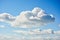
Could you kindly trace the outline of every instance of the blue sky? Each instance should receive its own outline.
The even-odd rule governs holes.
[[[41,30],[52,29],[52,30],[57,31],[58,30],[58,31],[60,30],[59,24],[60,24],[60,0],[0,0],[0,15],[4,13],[8,13],[14,16],[17,16],[20,15],[21,12],[23,11],[31,11],[33,8],[38,7],[42,9],[46,12],[46,14],[52,14],[55,17],[55,21],[53,23],[48,24],[44,26],[41,26],[41,27],[37,27],[38,29],[41,29]],[[27,28],[18,28],[18,27],[13,27],[9,23],[3,22],[0,21],[0,25],[6,26],[4,28],[0,27],[0,32],[1,34],[3,33],[3,34],[9,34],[9,33],[12,34],[13,36],[14,32],[10,32],[14,30],[28,30]],[[32,30],[34,29],[33,27]],[[36,29],[36,28],[35,28]],[[13,34],[12,33],[13,33]]]

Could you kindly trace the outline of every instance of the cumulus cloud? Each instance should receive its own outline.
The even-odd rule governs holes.
[[[25,28],[23,27],[27,28],[32,27],[36,27],[48,24],[49,23],[50,23],[54,22],[55,18],[54,19],[53,15],[50,15],[46,14],[46,12],[40,8],[37,7],[35,8],[31,11],[24,11],[20,13],[21,14],[17,16],[16,19],[12,24],[12,26],[21,27],[22,27]]]
[[[17,27],[29,28],[33,27],[37,27],[41,26],[46,25],[55,21],[55,17],[52,15],[47,14],[45,11],[38,7],[35,8],[31,11],[25,11],[21,12],[18,16],[13,16],[7,13],[4,13],[0,14],[0,21],[3,22],[7,22],[11,24],[12,26]],[[0,35],[0,40],[60,40],[60,36],[57,35],[58,34],[60,35],[60,31],[54,31],[51,29],[42,30],[38,29],[33,29],[35,30],[30,30],[26,31],[22,30],[15,30],[12,32],[17,34],[18,32],[19,36],[17,37],[18,36],[8,35],[10,36],[6,35]],[[1,27],[3,28],[5,26],[0,26]],[[52,35],[53,36],[50,35],[51,33]],[[21,35],[22,33],[22,37]],[[45,34],[46,34],[46,35],[45,36]],[[20,38],[20,36],[21,36],[21,37]],[[55,35],[55,34],[56,34],[56,35]]]
[[[9,23],[14,27],[19,27],[26,28],[37,27],[48,24],[49,23],[50,23],[54,22],[55,18],[54,19],[53,15],[46,14],[46,12],[40,8],[39,7],[35,7],[32,11],[23,11],[19,14],[21,15],[15,16],[13,16],[7,13],[4,13],[0,14],[0,21],[4,22],[8,22]]]
[[[15,17],[7,13],[3,13],[1,14],[0,15],[0,21],[3,22],[8,22],[6,21],[11,22],[15,20]]]

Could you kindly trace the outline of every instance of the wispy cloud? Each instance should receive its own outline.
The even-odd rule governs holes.
[[[36,27],[48,24],[49,23],[54,22],[55,18],[52,16],[45,13],[44,10],[41,9],[37,7],[35,8],[31,11],[25,11],[21,12],[19,16],[17,16],[15,22],[11,25],[15,26],[24,27],[30,28],[28,27]]]
[[[55,31],[51,29],[41,30],[37,29],[39,30],[35,29],[37,30],[31,30],[27,31],[21,30],[14,30],[13,32],[21,34],[19,33],[21,33],[25,35],[42,35],[45,34],[43,35],[48,34],[46,35],[55,34],[59,34],[60,36],[60,29],[59,31]]]
[[[53,36],[48,36],[48,35],[44,37],[45,36],[36,36],[28,37],[30,36],[26,37],[28,36],[19,37],[15,35],[4,35],[0,34],[0,40],[60,40],[60,36],[58,36],[54,35],[56,36],[51,35]]]

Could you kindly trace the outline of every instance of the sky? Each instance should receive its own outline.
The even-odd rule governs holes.
[[[12,40],[45,40],[43,39],[47,40],[51,40],[49,39],[54,40],[60,40],[59,36],[60,38],[60,0],[0,0],[0,40],[9,40],[7,39]]]

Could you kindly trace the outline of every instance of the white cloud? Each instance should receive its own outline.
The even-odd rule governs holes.
[[[11,22],[15,20],[15,17],[7,13],[3,13],[1,14],[0,15],[0,21],[4,22],[8,22],[6,21]]]
[[[27,31],[23,30],[16,30],[12,31],[15,33],[26,35],[33,35],[31,36],[36,35],[49,35],[51,34],[55,35],[53,34],[60,35],[60,29],[59,31],[55,31],[51,29],[47,29],[43,30],[35,29],[36,30],[31,30]]]
[[[10,23],[13,26],[15,27],[16,26],[16,27],[30,28],[30,27],[37,27],[38,26],[46,25],[46,24],[54,22],[55,19],[53,15],[49,15],[45,13],[45,11],[37,7],[32,10],[32,11],[24,11],[20,13],[20,15],[18,15],[17,17],[15,17],[7,13],[0,14],[0,21],[2,21],[2,22],[7,22]],[[54,35],[54,34],[59,34],[60,35],[60,31],[54,31],[52,29],[47,29],[47,30],[40,30],[40,29],[36,29],[36,30],[23,31],[23,30],[15,30],[13,31],[15,33],[23,34],[23,36],[20,37],[19,36],[17,37],[17,36],[9,35],[9,36],[8,35],[0,35],[0,40],[60,40],[60,36]],[[53,34],[54,36],[51,37],[50,34]],[[0,26],[1,27],[4,28],[4,26]],[[45,36],[45,33],[47,36]],[[35,35],[37,35],[36,37]],[[44,34],[44,36],[43,35]],[[29,36],[27,37],[27,36]],[[30,36],[32,36],[30,37]],[[44,36],[45,36],[45,37]]]
[[[21,36],[9,35],[0,35],[0,40],[60,40],[60,36],[54,35],[56,36],[51,35],[53,36],[48,35],[46,36],[40,36],[42,35],[38,36],[33,36],[31,37],[27,36],[23,36],[19,37]]]
[[[55,34],[53,30],[51,29],[43,30],[35,29],[37,30],[32,30],[26,31],[22,30],[24,31],[20,30],[14,30],[13,32],[17,33],[21,34],[20,33],[24,35],[36,35],[47,34]]]
[[[50,23],[54,22],[55,18],[54,19],[53,15],[49,15],[45,13],[45,11],[40,8],[37,7],[35,8],[31,11],[24,11],[20,13],[21,14],[15,17],[7,13],[4,13],[0,14],[0,21],[5,22],[6,22],[10,23],[13,27],[17,27],[28,28],[37,27],[48,24],[49,23]]]
[[[1,33],[0,38],[0,40],[22,40],[18,37],[13,35],[2,35]]]
[[[20,13],[21,14],[17,16],[15,21],[12,23],[11,22],[12,26],[16,27],[14,26],[18,27],[29,28],[33,27],[37,27],[48,24],[49,23],[50,23],[54,22],[55,18],[54,19],[53,15],[49,15],[44,12],[45,11],[41,9],[37,7],[35,8],[31,11],[24,11]]]
[[[60,31],[53,31],[52,29],[48,29],[44,30],[34,29],[36,30],[31,30],[27,31],[23,30],[15,30],[12,32],[17,33],[25,37],[24,38],[23,40],[60,40],[60,36],[58,35],[60,35]],[[27,36],[29,37],[26,37]]]

